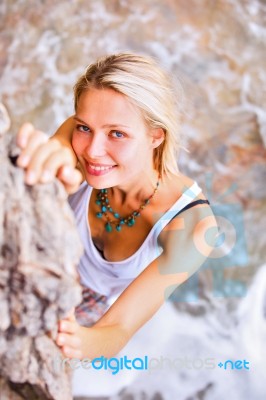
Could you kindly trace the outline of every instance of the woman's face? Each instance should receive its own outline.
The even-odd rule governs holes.
[[[91,89],[82,93],[79,99],[77,110],[74,118],[76,125],[73,133],[72,146],[79,160],[85,175],[87,181],[91,186],[99,189],[116,186],[127,186],[141,178],[143,174],[152,173],[153,169],[153,148],[155,147],[153,137],[137,108],[129,101],[127,97],[111,89]]]

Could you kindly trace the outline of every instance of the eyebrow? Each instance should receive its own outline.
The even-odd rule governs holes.
[[[118,126],[120,127],[129,128],[128,126],[118,123],[115,123],[111,124],[106,124],[102,126],[103,128],[110,127],[108,128],[118,127]],[[76,116],[74,116],[73,119],[84,124],[84,125],[88,125],[89,127],[89,124],[78,117]]]

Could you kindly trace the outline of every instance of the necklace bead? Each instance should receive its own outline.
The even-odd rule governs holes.
[[[141,216],[141,213],[150,202],[158,190],[160,179],[160,175],[159,177],[152,195],[148,198],[144,200],[144,202],[140,205],[138,209],[133,211],[132,213],[125,217],[120,217],[120,214],[113,210],[109,203],[108,194],[108,189],[100,189],[97,194],[96,205],[100,207],[101,212],[97,212],[96,215],[97,218],[101,218],[105,217],[107,221],[105,224],[105,229],[108,233],[113,231],[112,224],[115,224],[115,228],[118,233],[122,230],[122,226],[125,225],[129,227],[133,227],[136,222],[135,218]],[[110,219],[108,213],[112,214],[115,219]]]
[[[107,222],[105,225],[105,228],[107,232],[111,232],[112,231],[112,227],[110,223],[111,222]]]

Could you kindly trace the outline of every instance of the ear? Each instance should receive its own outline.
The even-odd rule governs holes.
[[[160,145],[165,139],[165,133],[163,129],[161,128],[154,128],[151,133],[152,139],[152,148],[156,148],[160,146]]]

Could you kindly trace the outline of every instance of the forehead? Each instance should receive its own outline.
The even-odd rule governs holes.
[[[100,89],[92,88],[83,92],[80,97],[77,106],[76,115],[84,120],[88,120],[91,122],[100,120],[110,123],[121,123],[129,122],[131,123],[136,122],[140,122],[144,123],[144,120],[138,107],[126,96],[112,89]]]

